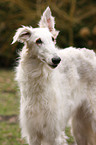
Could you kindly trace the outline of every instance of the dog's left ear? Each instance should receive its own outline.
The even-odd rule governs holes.
[[[47,7],[43,14],[39,23],[39,26],[42,28],[46,28],[47,27],[54,37],[56,40],[57,35],[58,37],[59,32],[60,31],[58,31],[54,28],[55,24],[54,18],[51,14],[51,11],[49,7]]]

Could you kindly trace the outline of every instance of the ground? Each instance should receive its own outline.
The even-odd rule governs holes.
[[[0,145],[27,145],[24,140],[21,139],[19,124],[18,118],[19,114],[19,102],[20,98],[19,94],[19,90],[15,81],[14,82],[14,78],[15,76],[14,71],[10,70],[0,70]],[[68,128],[66,128],[66,133],[69,137],[68,141],[69,145],[71,145],[73,143],[73,139],[70,134],[70,129]]]

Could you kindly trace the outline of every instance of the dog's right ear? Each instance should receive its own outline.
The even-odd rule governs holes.
[[[28,41],[32,33],[32,27],[30,27],[22,26],[21,28],[17,29],[17,30],[13,38],[13,40],[12,44],[13,44],[17,41],[22,42],[22,43]]]
[[[50,32],[51,32],[55,39],[56,39],[57,35],[58,37],[59,31],[58,32],[55,28],[55,22],[54,18],[51,14],[51,11],[49,7],[47,7],[45,11],[44,10],[42,17],[41,15],[41,19],[39,23],[39,27],[44,28],[48,28]]]

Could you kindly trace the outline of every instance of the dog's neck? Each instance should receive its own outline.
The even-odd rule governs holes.
[[[48,85],[50,81],[50,85],[52,81],[52,69],[47,66],[47,64],[45,64],[35,57],[31,56],[30,58],[27,53],[25,55],[25,52],[23,56],[23,54],[21,54],[21,58],[19,64],[20,70],[19,68],[20,72],[18,74],[17,72],[16,80],[23,85],[23,84],[26,85],[26,86],[28,90],[32,90],[31,92],[29,91],[28,92],[32,93],[29,95],[28,96],[31,96],[31,99],[33,95],[33,99],[35,95],[36,97],[36,93],[38,94],[37,97],[38,99],[38,95],[40,95],[42,91],[43,93],[43,88],[44,90],[46,86],[47,88],[47,83]],[[22,95],[26,97],[27,95],[25,94]]]
[[[29,53],[25,48],[21,53],[20,55],[21,57],[20,63],[23,70],[26,75],[26,76],[30,76],[32,80],[33,79],[39,78],[37,79],[42,78],[46,77],[44,78],[47,79],[48,79],[49,75],[51,75],[52,69],[47,66],[48,65],[43,62],[39,60],[41,59],[39,59],[35,56],[31,54],[31,55],[27,53]]]

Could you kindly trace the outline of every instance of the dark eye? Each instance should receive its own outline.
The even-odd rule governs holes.
[[[53,42],[55,40],[53,36],[52,39]]]
[[[40,38],[36,40],[36,44],[42,44],[43,43]]]

